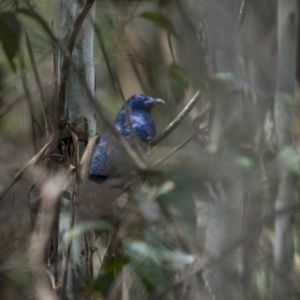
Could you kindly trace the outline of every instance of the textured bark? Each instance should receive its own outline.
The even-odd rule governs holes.
[[[67,121],[81,127],[81,129],[87,129],[90,138],[96,134],[96,118],[93,106],[89,101],[84,88],[80,83],[78,76],[73,72],[71,71],[68,78],[65,103],[65,113],[67,117]],[[94,91],[95,87],[95,76],[93,60],[93,48],[94,32],[93,28],[92,17],[94,14],[95,5],[91,10],[83,24],[83,26],[78,35],[76,43],[73,51],[72,58],[78,67],[85,76],[87,82],[91,90]],[[81,1],[75,0],[63,1],[62,34],[65,40],[69,37],[76,16],[81,7]]]
[[[65,114],[67,123],[70,123],[80,130],[88,133],[89,137],[95,136],[96,132],[96,118],[94,109],[89,100],[86,92],[75,72],[71,68],[68,78],[65,96]],[[88,276],[85,258],[85,248],[84,239],[81,235],[73,238],[69,254],[65,253],[62,266],[60,270],[59,279],[67,286],[63,287],[65,295],[69,300],[74,299],[82,299],[85,287],[85,283]],[[95,88],[95,80],[93,58],[93,46],[94,32],[93,23],[95,4],[84,21],[82,27],[79,32],[72,55],[72,60],[81,71],[87,82],[91,91],[94,92]],[[66,42],[69,37],[76,17],[82,6],[82,1],[78,0],[64,0],[62,4],[62,23],[61,28],[62,36]],[[65,232],[69,229],[72,222],[72,212],[69,205],[69,199],[63,198],[62,200],[59,221],[59,229],[60,243]],[[77,207],[75,204],[75,210],[73,221],[75,225],[78,218]],[[68,259],[68,266],[65,275],[63,273],[65,260]],[[82,154],[85,146],[84,144],[79,142],[80,155]],[[62,254],[63,250],[60,246],[59,252]],[[64,60],[62,56],[61,62]]]
[[[277,87],[274,110],[275,126],[278,150],[282,151],[287,147],[291,146],[293,141],[293,119],[290,110],[294,95],[296,75],[296,62],[297,40],[298,18],[298,0],[278,0],[278,60]],[[293,299],[293,277],[294,237],[294,222],[293,213],[276,216],[275,225],[276,234],[274,250],[274,269],[273,292],[273,299],[278,300]],[[282,158],[279,162],[279,188],[275,204],[276,210],[280,210],[295,204],[296,184],[296,177],[286,164]]]

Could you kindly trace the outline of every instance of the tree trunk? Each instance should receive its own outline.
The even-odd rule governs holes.
[[[87,132],[90,138],[96,134],[96,116],[93,107],[89,101],[85,90],[75,72],[70,68],[66,90],[65,103],[65,118],[68,123],[73,125],[81,131]],[[64,263],[68,262],[65,276],[63,273],[64,267],[61,268],[59,276],[60,280],[65,284],[64,292],[67,299],[82,299],[85,287],[85,283],[88,276],[85,258],[85,245],[83,236],[73,237],[71,245],[70,252],[64,251]],[[77,37],[76,43],[72,55],[72,59],[85,77],[91,91],[94,92],[95,88],[95,79],[93,59],[93,44],[94,34],[93,21],[95,10],[94,4],[83,23],[83,25]],[[63,0],[62,5],[62,23],[61,27],[62,35],[65,41],[68,39],[76,17],[82,6],[83,1],[77,0]],[[62,201],[59,219],[60,253],[62,253],[61,241],[64,233],[72,226],[72,209],[74,209],[73,221],[75,225],[78,218],[77,205],[70,203],[69,199],[63,198]],[[81,142],[78,143],[80,156],[82,155],[85,145]],[[74,182],[75,185],[79,184],[77,177]],[[74,201],[78,201],[75,194]],[[67,189],[71,190],[72,187]]]
[[[278,62],[277,87],[274,110],[275,126],[278,150],[283,151],[292,146],[293,138],[293,119],[291,113],[291,106],[294,102],[294,98],[296,75],[296,62],[297,40],[298,18],[298,0],[278,0]],[[293,269],[294,247],[294,218],[292,212],[276,216],[275,225],[276,236],[274,250],[274,269],[273,292],[273,299],[278,300],[293,299]],[[281,210],[295,204],[296,184],[296,176],[283,159],[280,159],[278,168],[279,174],[279,188],[275,204],[276,210]]]

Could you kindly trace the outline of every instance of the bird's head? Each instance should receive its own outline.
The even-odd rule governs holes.
[[[156,98],[151,97],[143,94],[136,94],[127,100],[127,105],[132,109],[147,110],[145,111],[151,112],[152,108],[157,105],[160,104],[165,104],[165,103],[162,99]]]

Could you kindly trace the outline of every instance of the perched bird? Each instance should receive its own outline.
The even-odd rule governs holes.
[[[148,137],[152,138],[156,136],[156,128],[155,123],[151,115],[152,108],[158,104],[164,104],[163,100],[141,94],[137,94],[128,99],[119,112],[114,122],[114,125],[119,132],[126,138],[134,150],[136,145],[145,152],[147,147]],[[96,146],[91,163],[89,171],[89,179],[96,182],[103,182],[108,178],[114,176],[120,176],[126,174],[128,174],[133,165],[131,160],[116,138],[110,130],[106,128],[106,130]],[[130,118],[130,122],[128,122],[129,116]]]

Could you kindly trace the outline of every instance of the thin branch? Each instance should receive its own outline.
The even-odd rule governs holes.
[[[244,20],[245,15],[245,11],[247,2],[247,0],[242,0],[240,7],[238,19],[238,25],[240,28]]]
[[[58,135],[54,135],[56,136],[52,136],[42,149],[32,158],[15,174],[12,180],[8,186],[0,195],[0,202],[6,194],[15,183],[21,178],[23,174],[29,167],[33,167],[44,155],[49,146],[55,141]]]
[[[203,132],[206,128],[202,128],[197,131],[182,143],[177,146],[174,148],[168,153],[164,156],[159,159],[154,163],[153,163],[152,167],[155,167],[161,164],[165,161],[175,153],[182,148],[192,140],[198,135]]]
[[[142,0],[138,0],[132,10],[127,19],[122,22],[121,25],[120,29],[115,39],[111,44],[107,52],[109,56],[115,49],[116,49],[117,45],[121,39],[127,26],[132,19],[133,19],[136,12]],[[113,21],[110,25],[116,30],[117,30],[115,27]]]
[[[172,41],[171,36],[171,34],[168,30],[167,33],[167,38],[168,44],[172,59],[173,59],[173,64],[177,64],[176,63],[174,52]]]
[[[91,159],[94,151],[94,149],[99,139],[99,135],[89,138],[88,143],[82,156],[79,166],[78,175],[79,173],[79,178],[83,181],[84,181],[87,175],[90,164]]]
[[[25,34],[26,44],[31,64],[32,68],[37,84],[40,95],[41,102],[42,106],[42,110],[44,118],[47,136],[49,139],[52,129],[53,129],[50,122],[50,116],[47,105],[45,99],[41,82],[40,78],[35,59],[31,45],[27,30],[25,30]]]
[[[20,51],[20,53],[19,57],[21,69],[22,69],[21,74],[23,88],[25,93],[25,97],[27,101],[27,105],[30,113],[31,123],[31,127],[33,144],[35,152],[37,152],[36,137],[36,133],[34,123],[34,111],[33,109],[34,105],[33,105],[31,97],[28,86],[27,78],[24,69],[25,71],[25,66],[23,52]]]
[[[127,102],[126,101],[120,82],[115,70],[114,69],[111,65],[109,61],[108,54],[105,48],[104,41],[101,32],[96,23],[94,23],[94,29],[101,48],[104,58],[111,80],[115,86],[116,89],[120,95],[121,98],[123,103]]]
[[[53,77],[52,92],[52,121],[55,125],[53,126],[58,126],[57,122],[56,124],[58,112],[57,102],[58,90],[58,73],[59,75],[58,68],[58,55],[57,50],[55,46],[55,44],[52,40],[52,62],[53,72],[52,79]],[[51,25],[53,29],[54,31],[54,26],[53,19]],[[58,129],[57,127],[54,129]]]
[[[199,100],[200,93],[199,89],[196,93],[185,107],[171,123],[163,130],[161,134],[157,135],[154,139],[149,139],[149,144],[151,148],[155,146],[163,140],[176,129],[183,120],[195,106]]]
[[[72,244],[72,240],[71,240],[68,245],[66,250],[63,251],[63,260],[62,281],[62,287],[60,293],[61,299],[65,299],[66,298],[67,286],[67,280],[70,260],[69,259],[71,251]],[[77,179],[77,175],[75,171],[73,178],[73,185],[70,203],[70,218],[69,225],[70,223],[68,230],[72,230],[73,227],[75,222],[75,206],[76,200],[78,195],[79,183]]]

